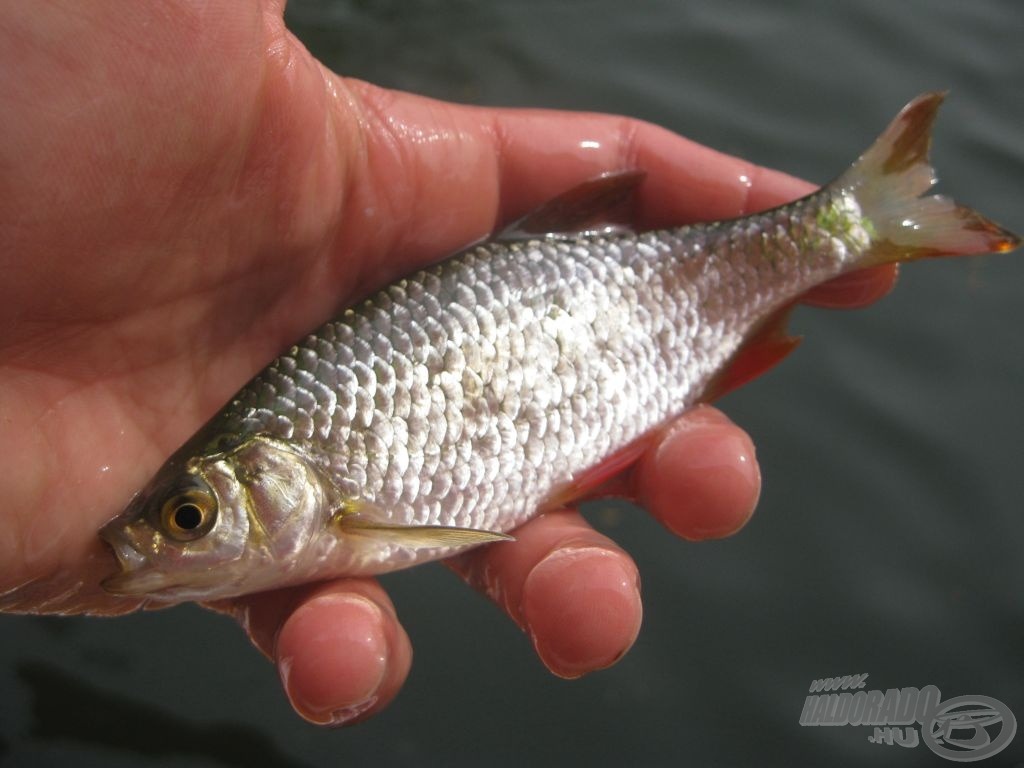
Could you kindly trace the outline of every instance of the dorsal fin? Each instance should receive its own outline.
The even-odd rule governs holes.
[[[787,324],[794,306],[792,302],[770,316],[743,342],[732,358],[712,380],[706,388],[701,398],[701,402],[711,402],[738,388],[762,374],[776,365],[799,345],[801,339],[788,333]]]
[[[495,238],[502,241],[532,239],[540,237],[564,235],[573,236],[590,232],[627,232],[631,230],[628,224],[632,210],[633,196],[646,175],[644,171],[635,169],[608,173],[582,183],[560,194],[511,224],[499,233]]]

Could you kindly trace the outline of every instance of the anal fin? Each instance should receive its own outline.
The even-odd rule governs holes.
[[[608,456],[595,465],[577,474],[568,482],[559,487],[543,501],[542,508],[546,510],[558,509],[596,498],[611,497],[630,497],[627,474],[627,470],[635,464],[659,438],[659,430],[655,429]]]
[[[794,304],[789,304],[767,318],[743,343],[730,360],[708,385],[701,398],[701,402],[711,402],[740,387],[764,373],[776,365],[798,346],[801,338],[789,334],[787,326]]]

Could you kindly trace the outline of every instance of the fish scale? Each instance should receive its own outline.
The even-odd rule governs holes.
[[[381,573],[498,540],[547,506],[572,502],[598,489],[609,474],[637,457],[642,438],[686,410],[748,380],[794,348],[782,325],[786,308],[807,289],[851,269],[933,256],[1010,250],[1018,238],[944,196],[922,196],[934,181],[926,159],[931,125],[942,96],[928,93],[908,105],[877,142],[834,183],[798,202],[741,219],[636,234],[622,231],[509,237],[487,242],[389,286],[307,337],[267,367],[168,461],[126,509],[100,532],[117,553],[122,571],[103,582],[108,591],[163,601],[225,597],[334,576]],[[589,222],[594,211],[637,185],[636,172],[593,181],[567,193],[519,225],[521,233],[557,214]]]
[[[756,219],[744,232],[698,226],[643,236],[559,238],[480,247],[388,289],[319,330],[272,364],[223,412],[222,432],[260,434],[307,443],[310,454],[320,457],[344,493],[377,504],[393,523],[507,530],[525,521],[554,487],[693,404],[724,359],[735,351],[751,323],[777,308],[778,300],[822,280],[821,270],[839,270],[847,249],[839,240],[812,259],[789,260],[785,271],[759,266],[748,258],[753,248],[785,254],[792,247],[794,220],[825,205],[814,199],[800,207]],[[499,475],[519,478],[514,488],[493,486]],[[409,452],[422,452],[427,460],[419,467],[408,464]],[[463,496],[457,515],[449,515],[454,495]],[[403,496],[403,489],[416,486],[419,492]]]

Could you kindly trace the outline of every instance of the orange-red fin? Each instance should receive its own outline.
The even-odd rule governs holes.
[[[870,305],[889,294],[895,286],[899,271],[899,264],[891,263],[852,271],[818,285],[802,296],[799,303],[809,306],[834,309],[855,309]]]
[[[605,174],[582,183],[557,196],[510,225],[496,236],[498,240],[519,240],[563,234],[574,235],[586,232],[622,231],[628,229],[634,195],[646,175],[643,170],[627,170]]]
[[[636,463],[658,439],[657,431],[645,435],[607,457],[597,464],[577,474],[573,479],[550,494],[541,505],[543,509],[556,509],[574,505],[586,500],[611,496],[628,496],[628,488],[625,479],[626,471]]]
[[[789,317],[794,307],[790,304],[769,317],[741,346],[720,373],[710,382],[701,399],[705,402],[711,402],[738,388],[759,376],[776,365],[799,345],[801,339],[788,333],[787,328]]]

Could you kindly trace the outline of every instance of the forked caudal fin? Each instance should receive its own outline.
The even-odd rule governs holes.
[[[923,196],[937,180],[928,159],[932,128],[938,110],[946,95],[942,93],[926,93],[916,98],[905,107],[875,142],[848,170],[829,186],[827,191],[839,191],[854,198],[859,208],[858,220],[871,239],[847,267],[853,269],[922,258],[1010,251],[1020,245],[1020,238],[977,212],[941,195]],[[758,376],[783,358],[796,346],[798,339],[790,336],[786,330],[787,318],[792,305],[787,305],[764,321],[746,341],[706,388],[701,400],[712,401]]]
[[[941,195],[923,196],[937,180],[928,159],[932,128],[938,109],[945,97],[945,93],[927,93],[918,97],[905,107],[876,141],[834,184],[854,194],[871,232],[873,244],[861,265],[867,266],[929,257],[1010,251],[1020,244],[1020,238],[977,212]]]

